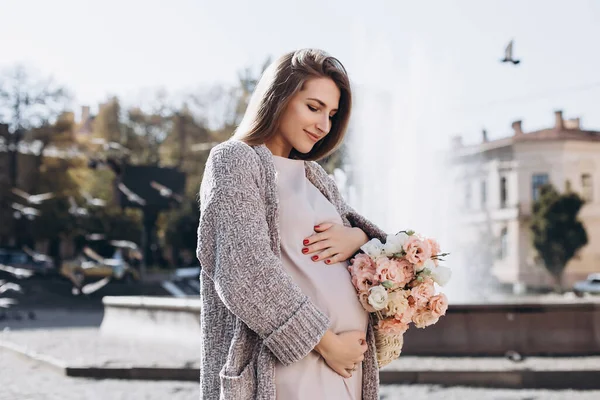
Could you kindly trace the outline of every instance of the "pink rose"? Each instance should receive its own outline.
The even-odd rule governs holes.
[[[375,279],[374,276],[376,268],[372,259],[367,254],[360,254],[351,260],[351,265],[348,266],[348,270],[351,274],[352,278],[352,282],[357,291],[367,291],[373,284]]]
[[[364,270],[358,270],[357,273],[352,275],[351,280],[354,286],[359,292],[366,291],[372,287],[375,279],[373,275],[370,271]]]
[[[441,253],[441,251],[439,243],[435,240],[428,237],[427,241],[430,247],[431,251],[431,256],[437,255]],[[432,259],[436,266],[439,264],[439,263],[437,259]]]
[[[406,310],[410,308],[409,302],[407,298],[410,294],[410,291],[406,290],[396,290],[389,293],[387,306],[385,314],[390,316],[395,315],[402,315]]]
[[[425,261],[431,257],[431,249],[429,243],[425,240],[423,240],[415,235],[413,235],[408,238],[403,247],[406,253],[406,259],[410,262],[421,268],[416,270],[421,270]]]
[[[389,280],[395,283],[394,287],[397,287],[398,280],[401,276],[402,271],[401,271],[397,262],[384,256],[385,257],[378,257],[375,261],[376,269],[374,277],[377,282],[383,282]]]
[[[351,265],[348,266],[348,270],[350,271],[352,275],[356,275],[358,271],[370,271],[373,275],[375,272],[376,266],[372,258],[365,254],[359,254],[351,260]]]
[[[387,334],[403,334],[408,330],[409,326],[394,318],[386,318],[378,321],[377,328],[380,332]]]
[[[420,308],[426,306],[435,293],[434,281],[430,278],[426,278],[411,289],[411,294],[416,302],[416,306]]]
[[[402,270],[401,277],[398,282],[400,287],[404,287],[414,279],[416,274],[414,265],[404,258],[396,261]]]
[[[366,291],[361,291],[358,293],[358,297],[361,304],[366,311],[372,313],[376,312],[376,310],[369,304],[368,299],[368,298],[370,294],[368,290]]]
[[[433,296],[430,300],[429,304],[429,308],[434,315],[438,317],[445,315],[448,308],[448,299],[444,293],[440,293],[440,294]]]
[[[432,311],[427,309],[423,309],[416,312],[413,316],[412,321],[417,328],[424,328],[431,325],[435,324],[438,320],[439,316],[435,315]]]
[[[395,318],[402,322],[402,323],[407,325],[411,322],[416,310],[414,307],[408,307],[401,313],[395,314]]]

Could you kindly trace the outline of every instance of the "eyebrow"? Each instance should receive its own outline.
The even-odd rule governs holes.
[[[313,100],[317,102],[323,107],[327,107],[327,105],[322,101],[316,98],[308,98],[308,100]],[[336,111],[337,113],[338,109],[334,109],[331,111]]]

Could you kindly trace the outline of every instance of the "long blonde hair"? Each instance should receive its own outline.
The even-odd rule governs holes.
[[[305,82],[311,79],[325,77],[332,79],[340,91],[340,97],[338,109],[332,120],[332,125],[328,134],[314,145],[310,152],[304,154],[292,149],[290,158],[309,160],[318,160],[331,154],[341,145],[346,132],[351,112],[352,100],[350,84],[346,70],[340,61],[320,49],[302,49],[285,54],[268,66],[263,73],[250,99],[248,107],[240,124],[235,131],[232,138],[242,141],[250,145],[256,145],[263,144],[276,134],[280,119],[293,96],[303,89]]]

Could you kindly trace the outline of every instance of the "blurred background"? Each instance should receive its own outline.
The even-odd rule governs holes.
[[[454,277],[444,290],[451,300],[448,315],[432,328],[408,330],[402,359],[381,371],[382,398],[592,399],[600,396],[600,311],[595,293],[600,291],[600,54],[596,51],[600,36],[600,1],[496,1],[302,1],[140,1],[0,0],[0,387],[1,399],[190,399],[198,397],[199,265],[195,255],[199,187],[209,149],[229,138],[242,117],[252,91],[266,66],[285,52],[304,47],[322,48],[343,62],[352,81],[354,101],[352,120],[344,146],[322,162],[353,207],[390,233],[409,228],[439,239]]]

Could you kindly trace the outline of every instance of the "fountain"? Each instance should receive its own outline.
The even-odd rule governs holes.
[[[354,110],[348,138],[348,165],[344,167],[345,176],[337,172],[336,180],[343,184],[343,193],[352,206],[389,233],[410,229],[439,240],[443,250],[451,253],[445,264],[453,270],[452,281],[442,290],[449,297],[450,307],[446,316],[435,325],[423,330],[412,328],[406,333],[403,354],[441,356],[503,356],[511,350],[524,355],[581,355],[600,354],[600,302],[559,297],[518,297],[498,291],[491,272],[494,250],[494,239],[492,232],[484,226],[474,234],[463,228],[458,217],[458,208],[465,195],[463,185],[457,185],[456,169],[449,167],[448,160],[452,150],[450,137],[443,138],[444,123],[450,116],[446,110],[453,101],[444,90],[450,77],[416,44],[408,51],[407,67],[392,71],[393,60],[383,42],[378,48],[361,53],[365,60],[375,60],[368,71],[363,71],[361,83],[354,85]]]

